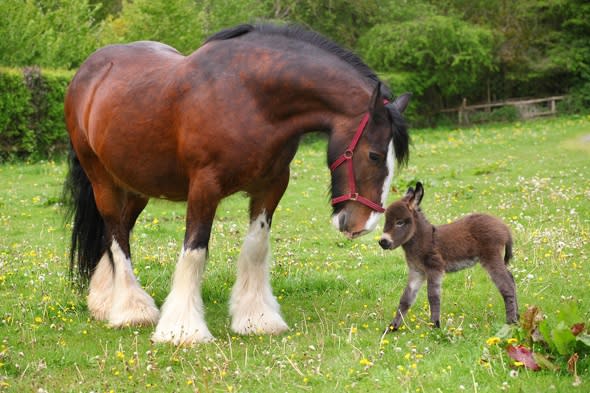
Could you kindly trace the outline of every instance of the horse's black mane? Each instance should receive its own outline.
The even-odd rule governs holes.
[[[266,35],[278,35],[308,43],[336,56],[350,65],[362,75],[376,84],[380,84],[382,96],[390,101],[393,101],[391,90],[383,83],[379,79],[377,75],[354,53],[343,48],[327,38],[315,32],[294,24],[284,25],[262,24],[243,24],[234,27],[219,31],[206,39],[204,43],[220,40],[227,40],[245,35],[251,32],[256,32]],[[401,114],[394,105],[386,105],[393,124],[396,129],[393,133],[395,152],[398,163],[403,164],[407,163],[409,153],[408,149],[409,137],[407,131],[407,126]]]
[[[241,36],[252,32],[256,32],[267,35],[278,35],[308,43],[336,56],[347,63],[352,66],[363,76],[371,80],[376,84],[380,81],[376,74],[354,53],[343,48],[327,38],[315,32],[294,24],[284,25],[262,24],[250,25],[252,24],[244,24],[230,28],[217,32],[206,39],[205,43],[217,40],[225,40]],[[392,94],[388,87],[382,84],[381,93],[386,99],[391,99]]]

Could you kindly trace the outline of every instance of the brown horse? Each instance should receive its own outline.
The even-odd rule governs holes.
[[[383,210],[396,158],[399,164],[407,160],[409,138],[402,114],[410,98],[407,93],[394,100],[391,93],[359,58],[317,34],[294,26],[243,25],[214,34],[193,54],[185,56],[168,46],[153,41],[109,46],[96,51],[82,65],[69,86],[65,101],[65,115],[73,149],[66,190],[71,194],[73,221],[71,267],[89,281],[88,307],[93,317],[116,326],[158,324],[152,338],[156,342],[188,343],[203,342],[213,338],[205,322],[201,286],[213,219],[220,200],[242,190],[250,196],[250,227],[239,256],[237,277],[230,300],[231,329],[239,334],[278,333],[287,330],[269,282],[270,241],[269,234],[273,213],[289,182],[289,166],[304,132],[321,131],[328,133],[328,163],[332,170],[333,224],[350,239],[374,229]],[[186,233],[170,291],[160,313],[152,298],[138,285],[131,266],[129,236],[133,225],[151,197],[187,202]]]

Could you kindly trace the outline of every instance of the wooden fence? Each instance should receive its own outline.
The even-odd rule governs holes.
[[[471,105],[467,105],[467,101],[464,97],[461,107],[440,110],[443,113],[447,113],[458,112],[458,120],[460,124],[464,124],[469,123],[469,114],[478,111],[482,111],[491,112],[494,108],[498,108],[506,106],[514,106],[518,111],[521,118],[526,119],[541,116],[553,115],[557,113],[556,102],[564,99],[566,96],[551,96],[551,97],[532,99],[518,100],[509,100],[498,102],[483,104]]]

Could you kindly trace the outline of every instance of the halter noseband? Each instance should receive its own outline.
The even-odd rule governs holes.
[[[350,189],[349,193],[336,197],[331,200],[331,204],[334,205],[349,200],[356,201],[364,205],[377,212],[382,213],[386,210],[380,205],[360,195],[356,190],[356,183],[354,175],[353,162],[352,160],[356,146],[362,135],[368,123],[370,115],[367,111],[363,117],[351,142],[343,154],[342,154],[330,165],[330,169],[332,172],[342,164],[347,161],[349,187]],[[387,104],[389,102],[385,99],[383,103]]]

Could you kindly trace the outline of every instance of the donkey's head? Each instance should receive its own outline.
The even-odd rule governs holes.
[[[417,213],[424,194],[424,190],[421,183],[417,181],[415,189],[410,187],[403,198],[393,203],[387,208],[385,213],[386,219],[382,236],[379,242],[380,246],[384,249],[394,249],[410,240],[414,235],[416,231],[416,225]]]
[[[394,170],[394,160],[403,163],[407,160],[409,139],[406,126],[401,114],[407,106],[410,95],[404,94],[391,103],[382,96],[380,85],[377,85],[372,95],[368,109],[359,124],[355,123],[356,131],[352,139],[349,132],[332,132],[328,149],[328,159],[332,175],[331,185],[333,212],[332,223],[350,239],[374,230],[380,215],[386,210],[382,207],[386,200]]]

